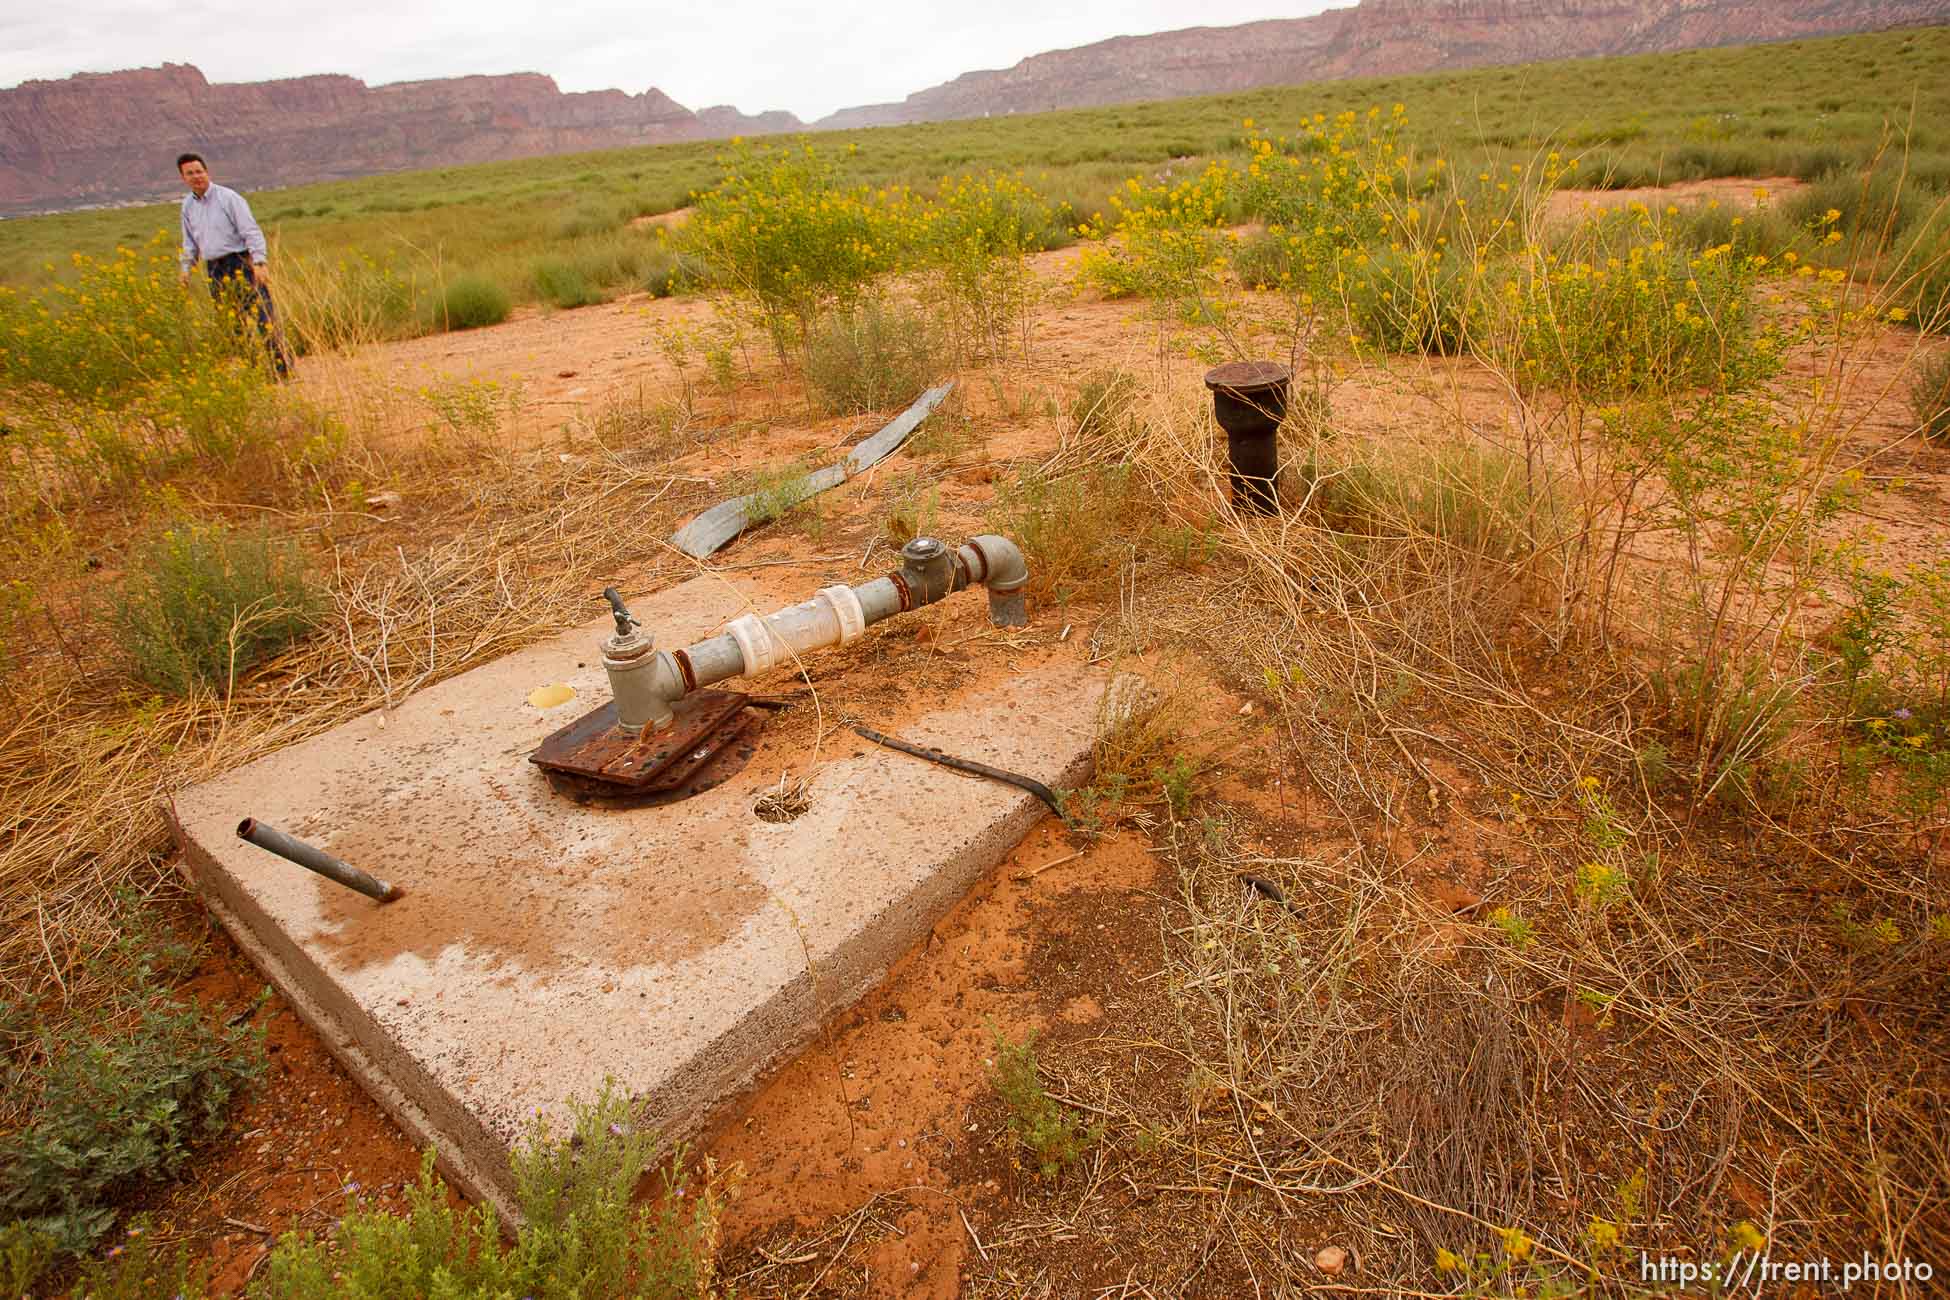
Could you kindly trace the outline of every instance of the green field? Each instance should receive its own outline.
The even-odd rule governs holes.
[[[1018,170],[1070,220],[1094,213],[1123,178],[1171,159],[1242,157],[1244,119],[1279,133],[1307,115],[1402,102],[1410,104],[1409,140],[1456,160],[1501,164],[1552,147],[1583,158],[1582,183],[1629,187],[1706,177],[1789,175],[1807,179],[1862,166],[1883,150],[1906,151],[1909,176],[1940,193],[1950,184],[1950,28],[1926,28],[1770,45],[1311,84],[1184,100],[813,135],[818,148],[845,153],[843,167],[858,182],[926,186],[955,171]],[[667,282],[669,265],[651,231],[628,226],[631,218],[681,207],[692,191],[715,182],[721,142],[695,142],[392,174],[253,194],[257,214],[283,254],[330,264],[354,255],[390,277],[401,331],[431,323],[408,302],[463,273],[497,282],[516,301],[577,301],[551,285],[579,281],[601,297]],[[74,251],[97,255],[174,230],[173,204],[10,220],[0,224],[0,283],[28,287],[62,271]],[[226,174],[214,159],[219,178],[249,192],[251,177]]]

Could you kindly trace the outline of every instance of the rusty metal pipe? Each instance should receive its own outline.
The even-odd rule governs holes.
[[[1277,489],[1278,459],[1278,430],[1286,413],[1291,375],[1287,366],[1271,361],[1237,361],[1208,370],[1203,380],[1213,395],[1215,418],[1226,434],[1231,499],[1235,508],[1247,513],[1270,515],[1280,513]]]
[[[247,817],[239,823],[236,833],[240,839],[295,863],[384,904],[400,897],[402,890],[275,828]]]
[[[692,692],[737,676],[759,673],[813,649],[852,642],[868,626],[980,583],[988,590],[991,622],[998,626],[1023,626],[1028,622],[1024,593],[1029,574],[1019,546],[1005,537],[985,533],[952,550],[933,538],[916,538],[901,550],[901,567],[888,575],[851,588],[842,585],[823,589],[810,600],[762,617],[751,614],[730,621],[725,632],[672,653],[655,655],[656,668],[644,675],[645,691],[658,695],[662,704],[645,711],[652,729],[663,725],[670,705]],[[612,669],[612,686],[621,710],[623,695]],[[647,652],[648,635],[632,628]]]

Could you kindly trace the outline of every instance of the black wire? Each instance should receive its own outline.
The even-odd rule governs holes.
[[[1238,874],[1238,878],[1249,891],[1268,901],[1276,903],[1294,915],[1303,915],[1300,908],[1289,897],[1283,888],[1276,883],[1261,876],[1243,872]]]
[[[1032,778],[967,759],[960,758],[884,735],[864,726],[855,725],[855,733],[870,741],[952,769],[1013,785],[1034,795],[1047,805],[1060,819],[1064,817],[1064,812],[1057,797],[1048,786]]]

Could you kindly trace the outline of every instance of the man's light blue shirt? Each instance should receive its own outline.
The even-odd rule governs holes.
[[[182,248],[179,260],[181,269],[185,274],[198,259],[207,263],[222,256],[248,251],[254,264],[263,265],[267,258],[266,241],[244,198],[229,188],[212,182],[201,197],[193,193],[185,196],[181,208]]]

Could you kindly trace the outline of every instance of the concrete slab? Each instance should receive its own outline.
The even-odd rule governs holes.
[[[765,749],[739,779],[680,805],[623,811],[577,807],[551,790],[526,757],[545,735],[607,697],[595,645],[607,618],[502,659],[178,795],[177,831],[189,870],[220,919],[354,1073],[414,1136],[437,1145],[452,1178],[509,1211],[508,1151],[535,1115],[559,1116],[568,1097],[593,1095],[612,1077],[669,1133],[687,1133],[814,1033],[824,1017],[856,1000],[1046,813],[1033,796],[879,749],[822,763],[812,778],[809,811],[789,824],[767,824],[750,811],[756,788],[778,778]],[[1036,670],[982,696],[944,700],[897,734],[1062,785],[1085,778],[1105,681],[1070,666]],[[716,579],[699,579],[632,605],[665,646],[696,640],[763,599]],[[383,907],[234,838],[246,815],[283,829],[406,889],[405,898]],[[571,684],[575,700],[546,710],[527,702],[539,685]]]

